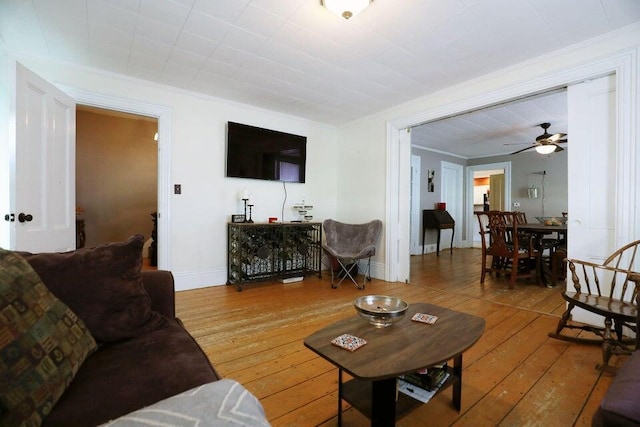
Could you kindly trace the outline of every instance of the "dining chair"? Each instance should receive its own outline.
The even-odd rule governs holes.
[[[534,247],[532,239],[522,237],[522,242],[517,227],[517,221],[513,212],[491,211],[477,213],[480,229],[482,248],[482,257],[481,284],[484,284],[486,273],[491,272],[498,274],[510,270],[509,288],[514,289],[516,278],[534,278],[537,284],[540,276],[540,252]],[[491,255],[491,264],[487,262]]]

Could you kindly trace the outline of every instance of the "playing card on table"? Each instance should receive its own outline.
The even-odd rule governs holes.
[[[348,334],[344,334],[337,337],[332,340],[331,343],[337,346],[341,347],[350,351],[354,351],[367,343],[367,340]]]
[[[414,321],[430,324],[435,324],[438,318],[437,316],[426,314],[420,313],[416,313],[412,318],[413,322]]]

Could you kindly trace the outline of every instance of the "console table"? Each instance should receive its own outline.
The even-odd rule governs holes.
[[[422,253],[424,256],[425,234],[427,229],[436,229],[438,234],[437,237],[437,256],[439,256],[441,229],[451,229],[452,231],[450,251],[452,253],[453,242],[455,230],[455,221],[446,210],[423,210],[423,233],[422,240],[423,246]]]
[[[228,251],[228,261],[227,265],[228,277],[227,284],[236,286],[237,290],[241,291],[244,283],[262,280],[275,279],[282,279],[317,274],[321,278],[322,234],[322,224],[306,222],[302,223],[227,223]]]

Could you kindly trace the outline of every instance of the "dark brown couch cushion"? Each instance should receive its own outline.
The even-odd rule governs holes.
[[[198,345],[176,319],[168,320],[166,327],[132,339],[102,345],[99,350],[88,358],[72,383],[45,422],[43,426],[94,426],[200,385],[219,379],[206,356]]]
[[[64,304],[49,291],[29,264],[16,253],[0,249],[0,426],[39,425],[49,413],[74,377],[85,359],[97,346],[83,322]]]
[[[37,254],[21,253],[34,269],[51,292],[71,308],[86,324],[97,342],[113,342],[141,335],[164,325],[165,319],[151,308],[150,298],[143,286],[141,276],[143,236],[137,235],[122,243],[111,243],[91,248],[86,248],[64,253],[41,253]]]
[[[640,426],[640,350],[636,350],[625,363],[616,376],[601,402],[599,407],[594,415],[592,422],[592,426],[614,426],[618,427],[635,426]]]

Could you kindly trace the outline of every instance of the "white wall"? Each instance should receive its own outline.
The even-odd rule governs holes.
[[[541,155],[532,150],[512,156],[508,155],[469,160],[468,165],[478,165],[511,161],[512,167],[511,199],[512,205],[505,209],[523,212],[527,215],[528,221],[535,222],[535,216],[542,216],[542,175],[535,174],[546,170],[545,183],[545,216],[561,216],[561,212],[567,212],[568,206],[568,181],[567,150],[549,155]],[[538,188],[538,199],[528,199],[527,188],[533,185]],[[580,141],[576,140],[574,146],[579,147]],[[513,207],[515,202],[520,203],[520,207]]]
[[[193,287],[221,283],[226,279],[226,243],[225,224],[231,214],[241,210],[238,193],[243,187],[248,188],[256,205],[254,219],[263,220],[270,216],[280,216],[283,193],[281,184],[224,178],[225,122],[231,120],[309,136],[307,183],[303,185],[289,185],[289,206],[303,196],[315,206],[314,215],[316,219],[335,217],[344,221],[361,222],[380,217],[388,229],[387,206],[395,201],[387,199],[387,124],[400,128],[493,103],[519,97],[536,90],[542,91],[558,80],[569,70],[572,76],[579,74],[581,68],[633,50],[636,60],[631,78],[636,89],[640,86],[637,61],[640,36],[640,24],[619,31],[438,92],[354,122],[339,129],[243,105],[187,94],[144,82],[125,79],[112,75],[104,75],[66,65],[21,58],[25,65],[55,83],[166,106],[172,110],[171,159],[171,183],[183,184],[183,195],[170,197],[171,214],[172,268],[179,287]],[[386,242],[385,229],[374,262],[378,268],[373,276],[382,277],[377,272],[385,268]],[[637,136],[640,132],[637,128],[624,130],[632,136]],[[396,206],[408,219],[409,207]],[[635,156],[630,162],[637,163]]]
[[[73,88],[166,107],[171,110],[170,183],[182,184],[182,195],[169,195],[169,204],[171,243],[171,265],[163,267],[172,270],[175,276],[177,290],[226,283],[226,223],[234,213],[242,213],[242,204],[239,198],[242,188],[248,188],[253,205],[253,219],[258,222],[265,221],[272,216],[281,217],[284,194],[282,183],[225,177],[226,122],[233,121],[307,136],[307,157],[306,184],[287,184],[288,197],[285,208],[285,220],[293,219],[292,205],[306,197],[306,202],[313,205],[314,221],[336,216],[337,208],[337,183],[336,144],[338,131],[332,127],[302,119],[223,100],[200,96],[150,83],[97,72],[64,64],[17,57],[21,63],[51,82]]]
[[[420,241],[422,244],[422,210],[429,209],[436,209],[436,204],[442,201],[441,181],[443,178],[440,173],[442,161],[446,162],[467,166],[467,161],[461,158],[437,152],[425,150],[417,146],[412,146],[412,154],[420,156],[421,162],[421,173],[420,210]],[[437,240],[437,230],[427,230],[425,236],[425,244],[434,247]],[[428,170],[435,170],[435,183],[433,192],[428,192],[428,180],[427,176]],[[465,239],[466,222],[464,218],[454,218],[460,230],[463,230],[458,237]],[[441,233],[441,240],[446,242],[450,237],[449,231]]]

